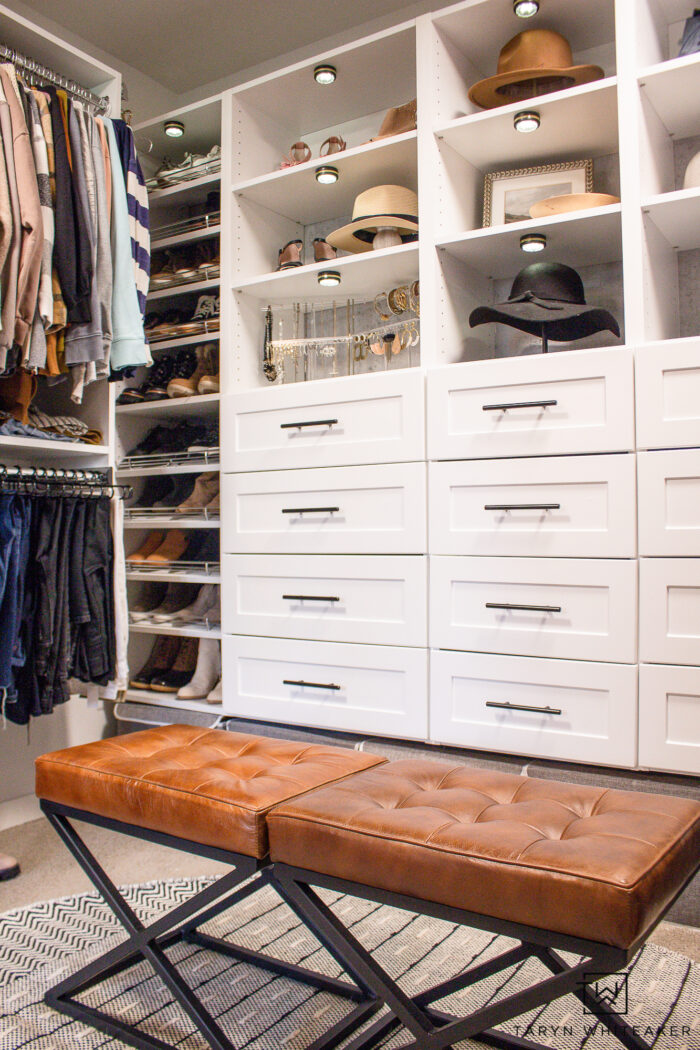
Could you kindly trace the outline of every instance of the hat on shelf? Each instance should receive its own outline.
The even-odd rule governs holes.
[[[609,330],[619,337],[620,329],[613,315],[606,310],[587,305],[581,276],[571,267],[556,262],[536,262],[522,269],[514,280],[508,301],[490,306],[482,306],[472,311],[469,321],[471,327],[491,322],[502,323],[538,337],[546,335],[549,340],[564,342],[580,339],[602,330]]]
[[[597,65],[574,65],[570,43],[556,31],[544,29],[534,29],[522,32],[510,40],[502,49],[499,56],[496,75],[480,81],[472,86],[468,93],[471,101],[482,108],[493,108],[587,83],[603,78],[604,71]]]
[[[378,231],[395,231],[399,238],[395,243],[415,240],[418,232],[418,200],[415,192],[404,187],[392,185],[381,185],[369,189],[359,194],[355,199],[351,222],[328,235],[326,239],[332,247],[355,253],[370,251],[374,248],[389,246],[384,243],[374,243]]]
[[[377,134],[369,141],[373,142],[384,138],[409,132],[415,130],[417,126],[417,100],[413,99],[405,104],[388,109]]]
[[[620,203],[620,198],[610,194],[590,192],[584,193],[555,195],[539,201],[530,207],[530,214],[532,218],[544,218],[570,212],[607,206]]]
[[[700,187],[700,150],[692,157],[687,166],[684,175],[683,188],[687,189]]]

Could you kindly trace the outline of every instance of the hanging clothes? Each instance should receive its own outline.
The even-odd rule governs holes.
[[[132,254],[137,292],[142,315],[145,319],[146,302],[150,279],[150,239],[148,195],[145,181],[136,150],[132,129],[125,121],[114,119],[112,123],[119,150],[122,169],[125,180]]]

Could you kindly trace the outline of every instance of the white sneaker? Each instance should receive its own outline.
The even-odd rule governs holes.
[[[177,694],[177,698],[183,700],[199,700],[208,698],[221,674],[221,661],[220,644],[218,640],[201,638],[199,642],[198,657],[194,675],[189,683],[180,688]]]
[[[215,686],[207,696],[205,701],[209,704],[222,704],[222,682],[220,677]]]

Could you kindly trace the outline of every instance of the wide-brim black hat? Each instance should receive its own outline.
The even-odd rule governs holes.
[[[620,328],[614,316],[607,310],[586,304],[581,278],[575,270],[560,263],[540,262],[525,267],[515,278],[509,299],[505,302],[476,308],[470,315],[469,322],[471,327],[491,322],[502,323],[540,338],[544,333],[549,340],[564,342],[580,339],[603,330],[608,330],[620,337]]]

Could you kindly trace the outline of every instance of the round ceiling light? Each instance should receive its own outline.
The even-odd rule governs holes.
[[[547,240],[546,235],[539,233],[533,233],[529,234],[523,234],[520,239],[520,247],[522,251],[529,253],[536,253],[545,249],[547,245]]]
[[[328,63],[324,63],[316,66],[314,70],[314,77],[317,83],[321,85],[330,85],[336,80],[337,74],[336,67]]]
[[[315,169],[315,179],[321,184],[332,184],[337,182],[339,178],[339,172],[336,167],[329,165],[325,165]]]
[[[540,127],[541,119],[539,113],[535,111],[522,111],[515,114],[514,119],[514,127],[516,131],[523,133],[530,133],[535,131]]]
[[[539,4],[538,0],[514,0],[513,6],[514,12],[519,18],[528,18],[537,14],[539,10]]]
[[[169,120],[164,123],[164,131],[167,136],[174,138],[180,138],[184,136],[185,132],[185,124],[176,120]]]
[[[319,271],[317,279],[319,285],[328,287],[340,285],[341,277],[340,271],[332,270]]]

